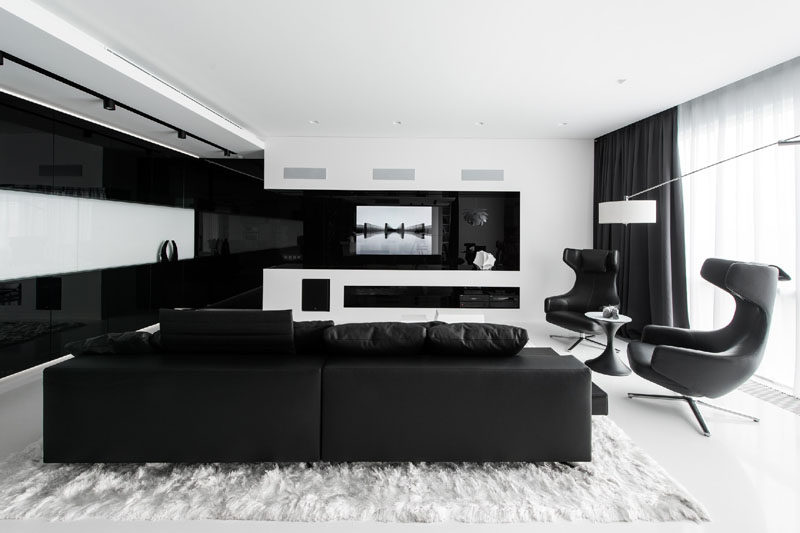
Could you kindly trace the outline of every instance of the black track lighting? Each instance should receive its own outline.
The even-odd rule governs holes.
[[[113,99],[93,90],[13,55],[0,50],[0,66],[3,66],[6,60],[10,63],[23,67],[77,90],[81,91],[97,99],[102,101],[104,110],[115,111],[118,104]],[[185,131],[154,116],[124,104],[119,104],[121,108],[125,110],[126,114],[131,113],[150,121],[154,122],[163,127],[165,132],[171,130],[177,132],[178,139],[186,139],[190,135]],[[217,150],[222,150],[226,158],[235,155],[235,153],[213,142],[203,138],[193,133],[192,136],[193,140],[207,144]]]

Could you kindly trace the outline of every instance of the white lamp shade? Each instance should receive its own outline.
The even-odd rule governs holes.
[[[640,223],[656,223],[656,200],[625,200],[621,201],[599,202],[598,223],[602,224],[623,223],[621,224]]]

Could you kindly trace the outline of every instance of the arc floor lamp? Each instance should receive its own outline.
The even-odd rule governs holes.
[[[598,224],[605,224],[619,223],[623,224],[640,223],[656,223],[656,200],[631,200],[631,199],[683,179],[689,176],[738,158],[747,155],[775,146],[800,145],[800,135],[785,139],[776,141],[722,160],[695,170],[624,197],[624,200],[602,202],[598,203]]]

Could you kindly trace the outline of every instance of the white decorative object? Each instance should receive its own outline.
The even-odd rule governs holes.
[[[620,223],[624,224],[637,223],[656,223],[656,200],[623,200],[619,201],[602,202],[598,204],[598,223],[603,224]]]
[[[496,259],[491,253],[481,250],[476,253],[476,256],[473,262],[480,270],[491,270],[495,263]]]
[[[706,510],[606,416],[592,417],[592,461],[571,464],[549,463],[321,463],[102,464],[42,464],[41,441],[0,463],[0,519],[25,519],[77,521],[87,519],[124,520],[246,520],[301,522],[342,521],[499,523],[584,521],[605,522],[709,520]]]
[[[604,306],[602,310],[602,314],[603,318],[619,319],[619,311],[618,307],[613,305]]]

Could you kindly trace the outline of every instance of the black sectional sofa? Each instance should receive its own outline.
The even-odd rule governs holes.
[[[524,330],[483,325],[401,324],[397,323],[340,325],[323,322],[292,322],[290,311],[161,311],[161,332],[148,341],[140,332],[117,343],[106,338],[77,347],[83,354],[44,370],[44,461],[54,462],[455,461],[587,461],[591,459],[592,384],[589,368],[571,356],[559,356],[547,348],[520,348],[528,338]],[[595,389],[594,412],[604,411],[602,392]]]

